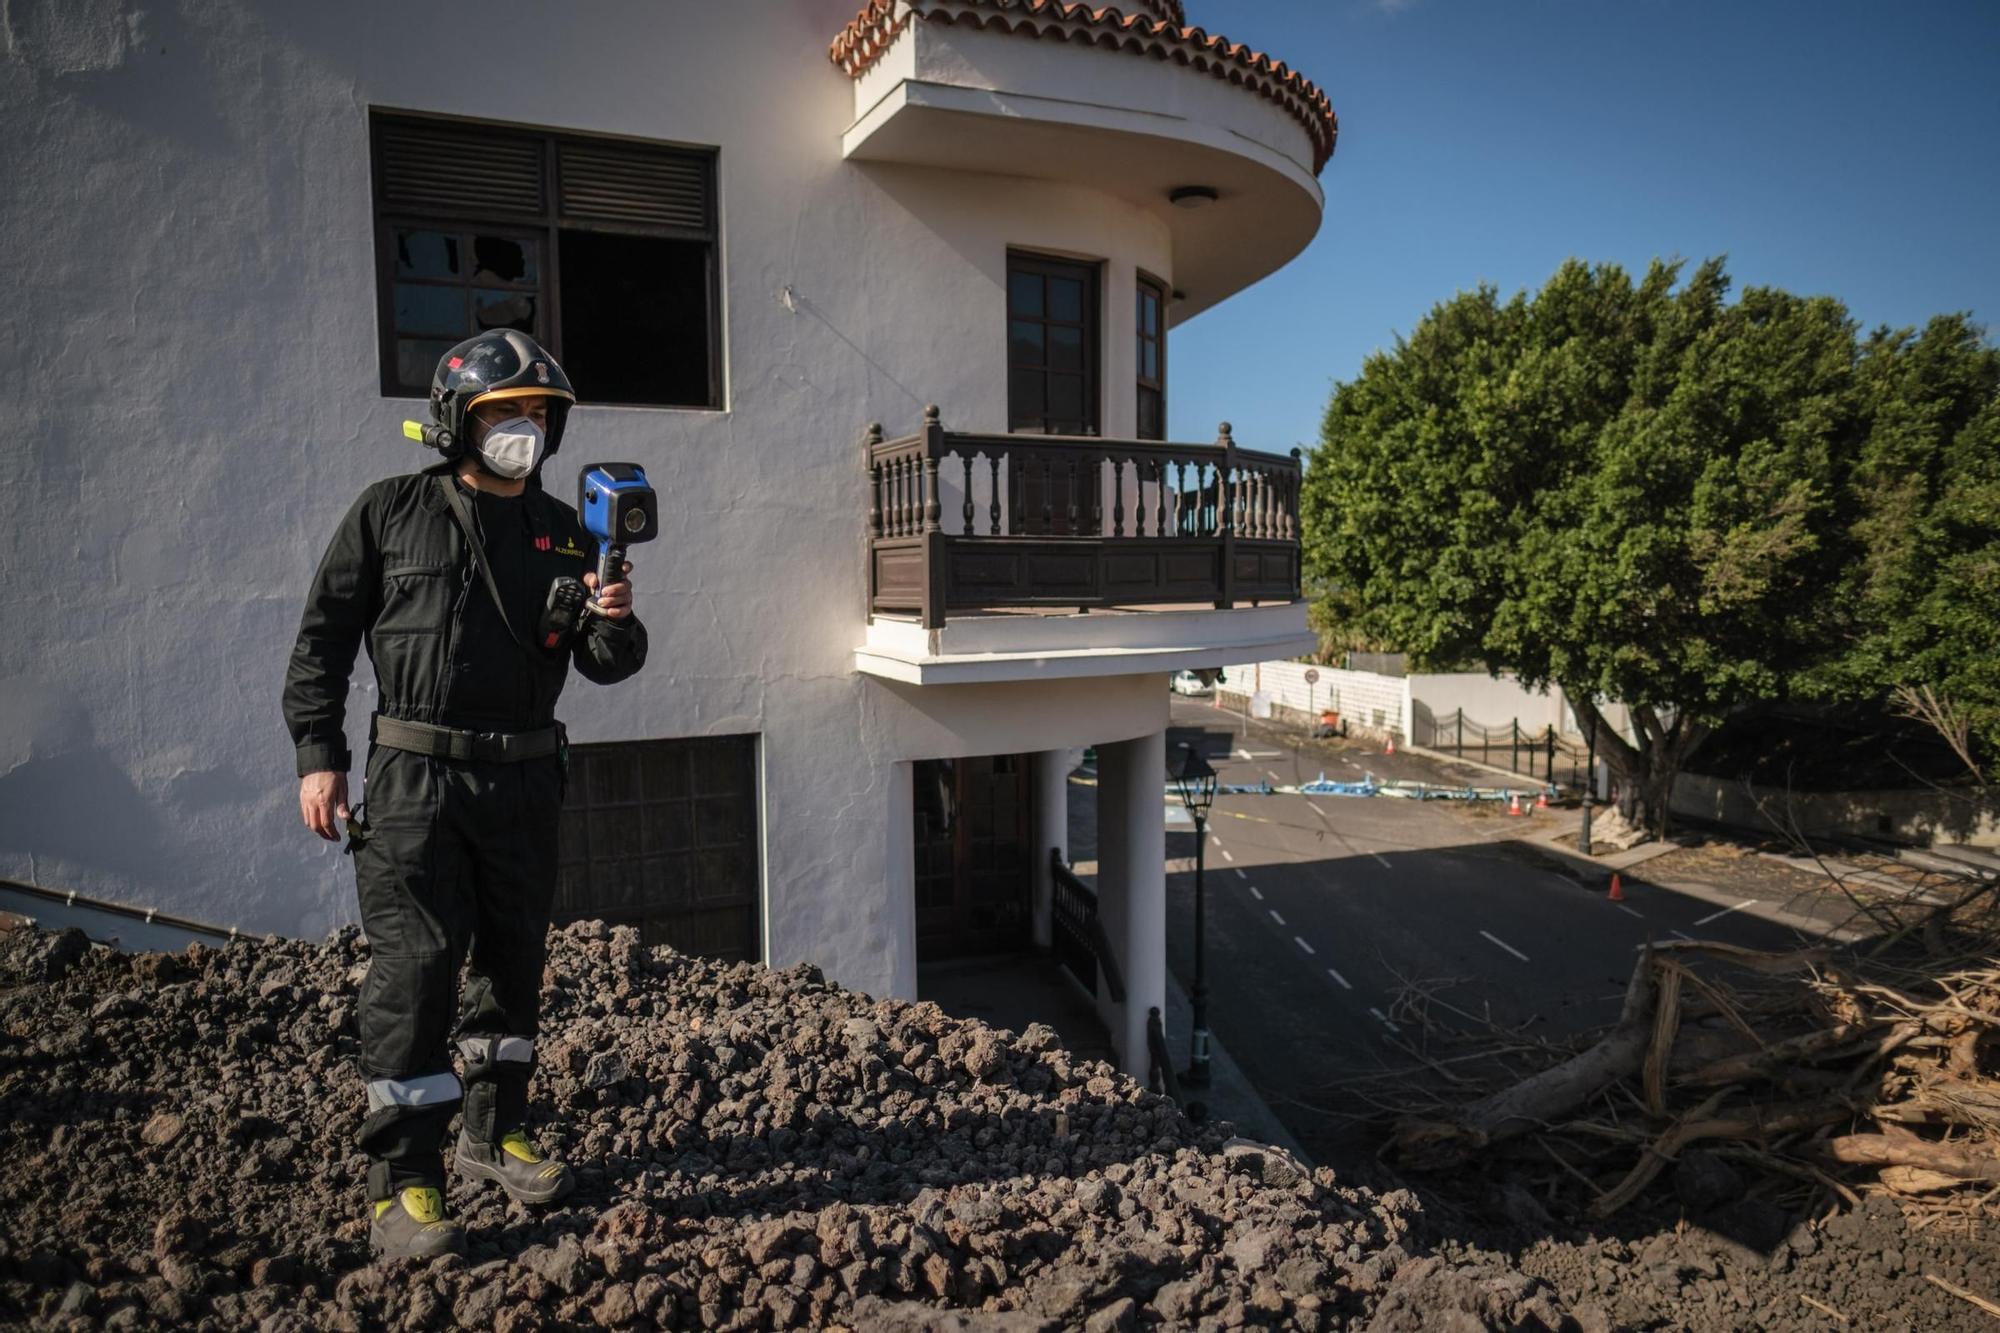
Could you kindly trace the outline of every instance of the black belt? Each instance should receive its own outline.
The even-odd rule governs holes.
[[[371,740],[384,746],[424,755],[460,761],[512,763],[558,754],[566,738],[561,724],[526,732],[481,732],[397,719],[375,714],[371,726]]]

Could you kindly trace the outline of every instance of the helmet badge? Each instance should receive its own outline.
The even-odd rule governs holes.
[[[546,362],[536,361],[533,366],[539,383],[546,384],[550,382]]]

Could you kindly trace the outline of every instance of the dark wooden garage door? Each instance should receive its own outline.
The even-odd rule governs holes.
[[[560,870],[554,917],[557,923],[593,918],[638,925],[647,944],[667,944],[681,951],[732,960],[761,958],[759,922],[760,842],[754,735],[572,746],[569,788],[561,823]]]

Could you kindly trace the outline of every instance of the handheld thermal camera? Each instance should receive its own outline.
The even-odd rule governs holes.
[[[653,539],[658,533],[657,498],[640,465],[623,461],[587,464],[580,473],[577,511],[585,528],[598,543],[597,588],[622,580],[627,546]]]

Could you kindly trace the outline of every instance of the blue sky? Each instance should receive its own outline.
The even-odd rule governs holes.
[[[1366,356],[1411,328],[1436,302],[1485,280],[1506,293],[1539,286],[1566,256],[1642,269],[1653,256],[1726,254],[1736,290],[1758,284],[1840,297],[1863,326],[1917,324],[1933,313],[1966,309],[2000,336],[2000,5],[1983,0],[1699,0],[1186,0],[1190,21],[1283,58],[1327,90],[1342,123],[1337,153],[1321,176],[1328,206],[1318,238],[1284,269],[1175,330],[1170,343],[1170,437],[1201,442],[1226,418],[1240,444],[1277,450],[1313,442],[1334,381],[1354,378]]]

